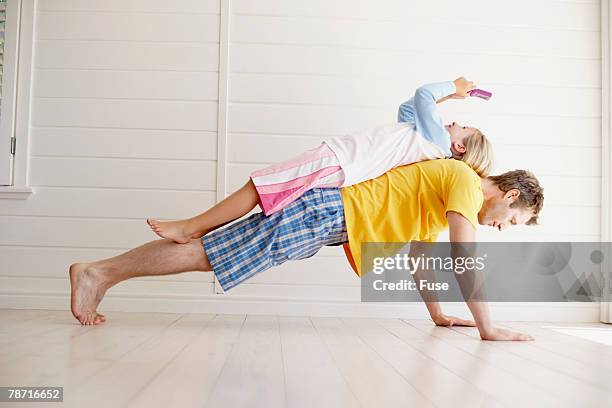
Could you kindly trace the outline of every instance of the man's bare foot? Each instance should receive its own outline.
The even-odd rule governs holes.
[[[161,237],[171,239],[177,243],[184,244],[189,242],[193,238],[198,238],[202,236],[193,232],[187,221],[175,221],[161,222],[155,219],[148,218],[147,223],[156,234]]]
[[[75,263],[70,266],[69,272],[71,287],[71,311],[75,318],[83,325],[97,325],[106,321],[106,317],[96,311],[97,307],[101,301],[107,289],[99,272],[85,263]]]

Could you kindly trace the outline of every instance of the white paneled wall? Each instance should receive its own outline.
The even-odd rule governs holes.
[[[230,99],[229,176],[231,189],[238,187],[252,170],[317,145],[327,135],[338,135],[368,126],[395,121],[398,104],[409,98],[421,83],[453,79],[462,74],[495,93],[489,103],[481,100],[450,101],[440,106],[445,118],[481,128],[495,143],[498,171],[524,167],[537,173],[546,189],[546,207],[540,227],[519,228],[502,234],[482,229],[480,238],[490,240],[599,240],[600,100],[599,2],[512,2],[508,3],[477,1],[467,2],[343,1],[316,1],[304,2],[234,0],[232,4],[230,63]],[[258,293],[264,288],[280,295],[285,292],[290,269],[292,282],[321,270],[325,274],[310,287],[300,286],[301,293],[317,298],[320,285],[357,286],[359,282],[349,271],[339,252],[328,251],[305,265],[289,265],[261,275],[238,287],[235,292]]]
[[[106,257],[154,238],[143,223],[147,215],[170,219],[188,216],[214,203],[218,170],[227,171],[227,193],[244,184],[250,171],[317,146],[324,137],[395,121],[397,108],[420,84],[465,76],[494,93],[492,100],[449,101],[440,106],[445,119],[478,127],[494,141],[498,172],[521,167],[535,171],[545,187],[546,203],[541,226],[500,233],[483,229],[479,234],[483,240],[600,240],[600,6],[598,1],[536,1],[492,2],[484,0],[427,2],[351,0],[230,0],[228,65],[219,66],[220,1],[113,0],[102,2],[48,0],[38,1],[30,176],[36,192],[28,201],[0,200],[0,288],[8,304],[25,304],[22,299],[59,299],[67,293],[66,266],[73,261]],[[359,282],[343,260],[340,248],[324,248],[315,258],[262,273],[226,294],[215,296],[211,274],[192,274],[127,282],[112,290],[109,298],[125,308],[134,308],[130,295],[173,304],[175,309],[195,311],[189,300],[206,298],[227,300],[245,298],[261,302],[272,298],[289,308],[297,303],[340,305],[358,310]],[[229,90],[227,104],[218,105],[219,72],[227,73]],[[217,135],[218,109],[227,114],[228,132]],[[217,164],[217,140],[227,141],[227,155]]]
[[[219,1],[184,1],[140,0],[93,2],[58,0],[39,1],[37,10],[31,140],[30,181],[36,192],[27,200],[0,200],[0,287],[6,303],[24,306],[34,305],[65,306],[69,285],[66,274],[69,263],[112,256],[155,238],[143,220],[150,216],[171,219],[188,216],[214,203],[216,190],[217,94],[218,85]],[[135,280],[116,287],[109,293],[110,297],[153,296],[162,302],[169,296],[196,296],[213,293],[213,277],[209,274],[194,273],[166,278]]]

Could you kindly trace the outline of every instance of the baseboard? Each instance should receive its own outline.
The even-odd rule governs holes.
[[[103,312],[121,311],[126,312],[183,313],[249,314],[272,315],[337,317],[396,318],[425,319],[429,317],[423,303],[363,303],[351,301],[312,300],[296,299],[240,297],[227,295],[214,295],[197,297],[183,296],[114,295],[108,294],[98,309]],[[491,316],[494,320],[519,321],[580,322],[599,322],[599,303],[498,303],[490,302]],[[62,293],[45,293],[5,292],[0,294],[0,308],[11,309],[32,309],[69,310],[69,297]],[[470,313],[464,303],[444,303],[442,306],[445,313],[468,317]]]

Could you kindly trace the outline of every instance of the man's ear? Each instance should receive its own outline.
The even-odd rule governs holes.
[[[463,154],[467,151],[466,147],[463,143],[459,142],[452,142],[454,150],[461,154]]]
[[[504,195],[504,199],[512,200],[510,201],[513,202],[520,196],[520,191],[517,189],[509,189]]]

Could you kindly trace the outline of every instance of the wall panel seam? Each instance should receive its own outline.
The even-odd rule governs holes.
[[[220,0],[219,46],[218,105],[217,146],[216,202],[219,202],[225,198],[227,187],[227,131],[228,123],[229,69],[229,48],[230,44],[229,40],[230,12],[230,0]],[[215,294],[224,293],[215,276],[213,290]]]

